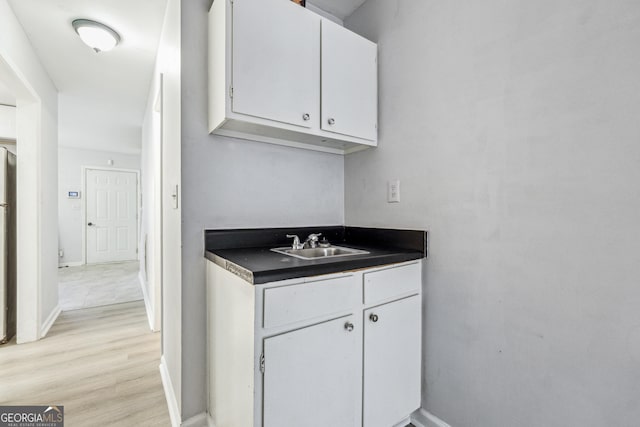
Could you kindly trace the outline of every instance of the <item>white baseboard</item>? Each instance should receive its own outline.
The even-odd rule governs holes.
[[[40,338],[44,338],[47,334],[52,326],[55,322],[58,317],[61,313],[61,308],[58,304],[52,311],[49,316],[46,320],[41,327],[41,329]]]
[[[72,267],[81,266],[85,264],[81,261],[77,261],[79,262],[67,262],[59,263],[59,268],[62,267]]]
[[[151,303],[141,271],[139,271],[138,276],[139,282],[142,290],[144,303],[145,303],[145,307],[149,325],[151,331],[156,332],[154,328],[154,312]]]
[[[161,377],[169,412],[172,427],[181,427],[181,414],[169,373],[165,361],[164,356],[161,356],[161,362],[159,366]]]
[[[207,426],[210,427],[216,427],[214,422],[213,419],[210,414],[207,414]]]
[[[209,423],[208,416],[206,412],[202,412],[186,420],[182,423],[182,427],[208,427]]]
[[[397,423],[392,427],[406,427],[410,422],[411,424],[411,419],[409,416],[402,421],[398,423]]]
[[[414,426],[419,427],[451,427],[449,424],[422,408],[420,408],[411,415],[411,422]]]

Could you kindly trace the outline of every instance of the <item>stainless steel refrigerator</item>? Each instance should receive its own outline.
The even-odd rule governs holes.
[[[5,343],[11,339],[15,333],[16,325],[16,156],[3,147],[0,147],[0,344]]]

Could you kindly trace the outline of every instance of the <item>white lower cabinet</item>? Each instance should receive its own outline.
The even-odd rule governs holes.
[[[363,387],[363,425],[367,427],[389,427],[401,420],[420,406],[421,376],[421,338],[420,334],[421,312],[421,297],[418,295],[372,308],[364,311],[364,364]]]
[[[403,421],[420,406],[421,362],[421,261],[417,261],[350,272],[256,285],[252,285],[208,260],[207,265],[207,306],[208,408],[211,424],[217,427],[391,427]],[[388,287],[383,293],[376,291],[367,298],[366,282],[380,287],[383,281]],[[374,297],[375,303],[365,303]],[[409,287],[407,281],[416,282]]]
[[[263,407],[264,427],[300,426],[317,427],[353,427],[358,419],[358,407],[353,402],[359,391],[360,374],[353,366],[358,366],[361,349],[359,337],[362,335],[355,333],[354,316],[337,319],[265,339],[264,344],[264,352],[265,358]]]

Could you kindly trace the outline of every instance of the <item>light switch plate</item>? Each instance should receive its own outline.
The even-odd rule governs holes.
[[[400,180],[396,179],[388,182],[388,190],[387,199],[388,203],[399,203],[400,201]]]

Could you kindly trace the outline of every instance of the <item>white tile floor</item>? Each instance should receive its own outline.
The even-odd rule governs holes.
[[[59,303],[62,311],[101,306],[138,300],[142,300],[143,296],[138,278],[139,263],[136,261],[123,263],[91,265],[61,268],[59,270]]]

